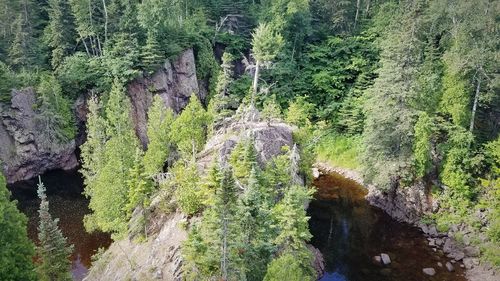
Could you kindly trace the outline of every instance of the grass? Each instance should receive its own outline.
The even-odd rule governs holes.
[[[328,134],[321,139],[317,145],[316,151],[317,153],[317,161],[324,162],[330,164],[331,166],[344,168],[354,170],[359,170],[361,166],[359,161],[359,157],[361,150],[361,138],[358,136],[347,136],[332,134]]]

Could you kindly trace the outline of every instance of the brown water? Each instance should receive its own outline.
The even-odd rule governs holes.
[[[325,259],[326,273],[320,281],[420,281],[424,280],[445,281],[465,281],[464,273],[458,264],[454,265],[456,272],[450,273],[444,266],[448,260],[439,250],[434,252],[420,230],[407,224],[397,222],[379,209],[370,206],[364,198],[366,190],[357,183],[338,174],[333,173],[319,177],[314,183],[318,190],[308,209],[310,229],[313,236],[311,243],[323,253]],[[392,262],[388,267],[375,264],[372,259],[383,252],[389,254]],[[432,277],[425,275],[421,270],[426,267],[433,267],[437,273]],[[438,261],[442,263],[443,267],[437,266]]]
[[[74,245],[74,252],[72,256],[72,270],[73,280],[82,280],[86,275],[91,263],[91,256],[96,253],[97,249],[101,247],[107,248],[111,242],[110,235],[103,233],[94,233],[90,234],[86,232],[83,223],[83,218],[85,214],[89,213],[88,205],[88,201],[81,193],[83,190],[83,183],[80,175],[75,171],[53,171],[42,175],[42,180],[47,188],[47,193],[50,206],[50,212],[53,218],[59,218],[59,226],[64,235],[68,238],[69,243]],[[30,180],[16,183],[9,186],[14,198],[19,201],[18,207],[29,217],[28,227],[28,234],[31,239],[37,243],[38,209],[40,203],[36,194],[36,187],[37,179]]]

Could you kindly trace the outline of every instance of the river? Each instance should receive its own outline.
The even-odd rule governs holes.
[[[111,239],[109,234],[101,233],[94,233],[90,234],[86,232],[83,223],[83,218],[85,214],[89,213],[88,204],[88,200],[81,194],[83,190],[83,182],[80,174],[76,171],[65,171],[58,170],[49,172],[41,176],[43,182],[47,189],[47,194],[50,208],[50,212],[53,218],[59,218],[59,226],[64,235],[68,238],[69,243],[74,245],[74,252],[71,258],[72,262],[72,270],[73,280],[82,280],[86,275],[91,263],[91,257],[100,247],[107,248],[111,243]],[[28,234],[31,239],[37,243],[38,210],[40,202],[37,197],[36,188],[38,179],[33,179],[9,185],[11,191],[14,199],[19,200],[18,208],[28,216]]]
[[[455,281],[465,281],[464,272],[458,264],[454,264],[455,272],[449,272],[444,265],[450,260],[439,250],[434,250],[428,246],[428,242],[419,229],[404,223],[399,223],[377,208],[370,206],[364,198],[367,192],[365,188],[355,182],[335,173],[321,176],[314,183],[318,191],[308,210],[310,230],[313,235],[311,243],[321,251],[324,256],[326,272],[320,281],[420,281],[424,280]],[[374,256],[385,253],[391,257],[391,265],[383,266],[374,261]],[[436,271],[436,275],[431,277],[424,274],[421,269],[432,266]],[[439,261],[443,267],[438,266]]]

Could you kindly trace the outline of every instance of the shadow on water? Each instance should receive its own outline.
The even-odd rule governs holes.
[[[456,281],[466,280],[463,276],[463,270],[455,264],[456,271],[450,273],[444,266],[448,260],[440,251],[435,252],[428,246],[427,241],[423,235],[418,229],[407,224],[397,222],[379,209],[370,206],[364,198],[366,194],[365,188],[355,182],[335,173],[319,177],[314,184],[318,190],[313,201],[309,205],[308,213],[311,218],[309,223],[311,232],[313,236],[311,243],[321,251],[325,260],[326,274],[319,280],[326,281],[417,281],[425,280]],[[388,253],[392,261],[389,266],[382,266],[375,263],[373,257],[382,253]],[[437,273],[432,277],[425,275],[421,270],[426,267],[433,267]],[[443,267],[437,266],[438,261],[442,263]]]
[[[53,218],[59,218],[59,226],[64,235],[68,238],[69,243],[74,245],[74,253],[71,258],[72,260],[72,268],[73,280],[82,280],[86,275],[91,263],[91,256],[101,247],[107,248],[111,243],[111,239],[109,234],[101,233],[94,233],[90,234],[86,232],[83,223],[83,219],[84,215],[89,213],[88,204],[88,200],[81,194],[83,190],[83,181],[80,174],[76,171],[65,171],[58,170],[48,172],[41,176],[43,182],[47,189],[47,195],[49,200],[50,212]],[[9,185],[13,198],[19,201],[18,206],[28,217],[28,235],[33,241],[38,242],[37,233],[37,227],[39,222],[38,215],[38,208],[40,203],[37,197],[36,188],[38,180],[37,178]]]

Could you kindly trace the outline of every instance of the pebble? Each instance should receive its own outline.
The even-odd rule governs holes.
[[[436,272],[434,268],[423,268],[422,270],[424,274],[431,276],[433,276],[437,273]]]
[[[382,252],[380,256],[384,265],[389,265],[391,262],[391,260],[388,254],[383,253]]]
[[[455,270],[453,265],[449,262],[447,262],[446,265],[446,267],[449,272],[453,272]]]

